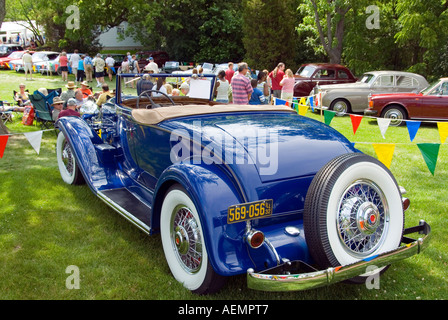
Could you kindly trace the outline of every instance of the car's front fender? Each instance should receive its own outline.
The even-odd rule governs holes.
[[[62,117],[57,121],[56,125],[64,134],[72,149],[79,168],[85,180],[94,193],[96,194],[99,189],[104,188],[108,186],[121,184],[120,179],[117,178],[114,170],[109,170],[113,165],[112,161],[107,160],[112,157],[115,150],[108,148],[101,151],[101,146],[104,145],[101,139],[88,125],[85,121],[78,117]]]

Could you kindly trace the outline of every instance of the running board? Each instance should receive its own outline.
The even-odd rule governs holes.
[[[97,192],[98,197],[101,199],[113,209],[136,226],[141,230],[147,234],[150,234],[150,218],[151,208],[140,200],[125,188],[118,188],[120,189],[115,189],[100,191]]]

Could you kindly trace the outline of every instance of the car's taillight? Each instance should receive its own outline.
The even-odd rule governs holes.
[[[265,238],[263,232],[256,230],[251,229],[246,235],[246,238],[247,242],[250,246],[251,247],[255,249],[260,247],[264,242]]]
[[[373,108],[374,103],[373,102],[370,98],[369,103],[369,108]]]

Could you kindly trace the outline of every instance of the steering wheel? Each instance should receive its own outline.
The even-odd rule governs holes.
[[[157,108],[162,107],[160,104],[156,104],[153,100],[151,96],[152,91],[153,92],[161,94],[165,96],[172,104],[174,107],[175,103],[171,97],[166,94],[165,93],[158,90],[154,90],[150,89],[152,90],[147,90],[140,93],[137,99],[137,101],[136,108],[139,109],[140,107],[140,98],[145,97],[147,97],[151,103],[150,107],[149,105],[146,105],[145,108],[148,109],[153,109]]]

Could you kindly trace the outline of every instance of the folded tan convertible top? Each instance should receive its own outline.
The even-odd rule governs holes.
[[[162,107],[154,109],[132,109],[132,115],[137,122],[149,125],[154,125],[166,120],[181,117],[199,115],[233,112],[244,112],[275,111],[296,112],[289,107],[278,105],[216,105],[212,106],[208,105],[183,105],[181,106],[174,106]]]

